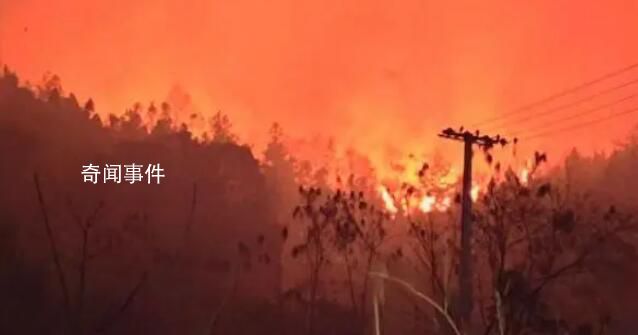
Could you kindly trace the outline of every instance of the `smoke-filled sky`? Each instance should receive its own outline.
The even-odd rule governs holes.
[[[99,113],[119,113],[135,102],[162,101],[175,86],[191,95],[195,110],[209,115],[220,109],[230,115],[240,136],[247,142],[263,143],[270,123],[279,121],[291,136],[332,135],[340,147],[351,146],[375,156],[390,151],[427,151],[437,147],[446,152],[461,148],[437,139],[436,134],[442,127],[468,125],[511,110],[577,84],[638,61],[638,3],[634,0],[437,1],[423,0],[382,1],[288,0],[259,1],[107,0],[86,1],[78,0],[0,0],[0,62],[7,64],[23,78],[36,82],[47,70],[61,76],[64,87],[83,99],[94,97]],[[638,113],[557,137],[546,138],[526,145],[561,151],[576,143],[588,151],[607,148],[638,122]],[[507,127],[511,130],[539,125],[529,121]],[[638,79],[638,69],[623,78]],[[638,92],[637,86],[627,87],[625,93]],[[627,105],[638,106],[638,100]]]

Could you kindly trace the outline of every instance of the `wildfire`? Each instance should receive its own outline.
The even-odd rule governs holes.
[[[439,211],[443,212],[448,210],[452,204],[452,198],[449,196],[445,196],[442,201],[436,204],[436,209]]]
[[[384,202],[385,207],[387,211],[393,214],[398,212],[398,209],[395,204],[394,199],[387,189],[383,186],[380,186],[379,189],[382,201]]]
[[[405,200],[401,202],[401,209],[406,212],[408,211],[417,210],[423,213],[429,213],[434,211],[445,212],[452,206],[452,197],[448,195],[438,197],[435,195],[425,195],[415,199]],[[395,214],[398,212],[399,208],[396,203],[395,198],[387,188],[381,185],[378,190],[386,210],[391,214]]]
[[[527,185],[529,181],[529,170],[527,167],[523,167],[523,168],[520,172],[519,176],[519,180],[520,180],[522,184]]]
[[[480,186],[475,184],[476,185],[473,185],[470,191],[470,196],[472,200],[473,201],[477,201],[481,190]]]
[[[421,199],[419,206],[420,210],[424,212],[425,213],[431,212],[436,204],[437,204],[437,200],[436,197],[427,195]]]
[[[399,212],[399,208],[404,211],[410,211],[417,210],[423,213],[430,213],[435,211],[440,212],[445,212],[449,210],[453,203],[453,198],[447,190],[445,194],[427,194],[420,196],[416,196],[409,199],[404,199],[400,204],[394,199],[402,198],[401,196],[393,195],[389,189],[381,185],[378,189],[385,208],[390,213],[395,214]],[[473,202],[477,201],[482,191],[482,186],[479,184],[474,184],[470,191],[470,196]],[[523,168],[519,173],[521,182],[527,184],[529,177],[529,171],[527,168]]]
[[[399,194],[394,193],[384,186],[379,186],[379,193],[386,210],[390,213],[395,214],[400,210],[404,212],[415,211],[419,211],[423,213],[440,212],[446,212],[453,206],[453,192],[457,188],[453,185],[458,184],[458,177],[455,181],[450,179],[447,175],[445,180],[442,179],[437,185],[446,185],[446,187],[438,188],[439,192],[431,189],[418,191],[406,198]],[[484,185],[479,182],[473,184],[470,190],[470,197],[473,202],[477,202],[481,194],[484,189]],[[518,173],[519,178],[523,184],[527,184],[529,180],[529,167],[524,167]],[[403,199],[399,204],[396,199]]]

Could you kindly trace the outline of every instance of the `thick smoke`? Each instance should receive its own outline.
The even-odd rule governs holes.
[[[189,1],[187,6],[180,1],[56,1],[55,6],[44,0],[0,1],[0,61],[17,70],[22,77],[36,83],[47,70],[59,74],[80,99],[94,98],[99,115],[119,114],[134,101],[164,100],[175,86],[191,94],[193,109],[208,117],[220,110],[233,118],[239,136],[255,146],[265,147],[267,126],[277,120],[292,138],[317,135],[334,139],[337,147],[365,152],[377,166],[395,157],[441,150],[449,160],[459,161],[454,146],[437,140],[435,134],[444,127],[468,125],[502,113],[635,61],[638,47],[626,41],[637,38],[634,19],[635,3],[623,0],[602,3],[562,4],[554,2],[522,3],[503,0],[488,2],[464,1],[451,3],[410,0],[394,4],[378,2],[305,1]],[[590,150],[610,150],[609,142],[630,129],[621,121],[568,135],[571,141],[556,141],[552,138],[521,145],[528,149],[551,150],[552,158],[566,152],[574,142]]]

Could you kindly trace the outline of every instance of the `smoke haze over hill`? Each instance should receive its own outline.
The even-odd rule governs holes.
[[[46,72],[56,73],[82,101],[92,96],[101,115],[120,114],[134,102],[164,101],[176,86],[191,96],[192,110],[209,117],[220,109],[231,117],[242,140],[263,148],[267,140],[267,125],[277,121],[294,138],[318,135],[333,139],[341,151],[350,147],[368,154],[378,166],[389,158],[439,150],[458,162],[457,155],[448,155],[452,146],[437,140],[433,135],[446,126],[466,126],[511,110],[638,60],[638,46],[627,42],[638,38],[638,28],[635,22],[636,3],[625,0],[598,2],[542,1],[531,4],[507,1],[457,2],[402,1],[398,3],[321,1],[299,2],[283,0],[265,3],[250,1],[132,1],[80,1],[0,1],[0,60],[34,83]],[[603,123],[592,129],[570,133],[570,141],[555,141],[553,137],[520,145],[527,150],[549,150],[553,156],[566,153],[577,142],[583,151],[609,150],[611,142],[622,138],[630,128],[628,122]],[[521,123],[496,130],[503,133],[530,125]]]

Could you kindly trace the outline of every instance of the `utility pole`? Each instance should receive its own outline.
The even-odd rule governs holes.
[[[479,130],[473,133],[466,131],[462,128],[458,131],[448,128],[440,132],[439,136],[443,138],[460,141],[464,142],[464,160],[461,219],[461,248],[459,276],[459,292],[457,308],[458,317],[460,321],[460,325],[464,330],[466,334],[469,334],[470,320],[473,307],[473,295],[472,280],[473,276],[472,265],[472,252],[471,248],[472,236],[472,201],[471,197],[472,179],[472,164],[473,146],[476,145],[485,150],[492,148],[495,144],[505,145],[509,142],[499,135],[492,137],[486,135],[480,136]]]

